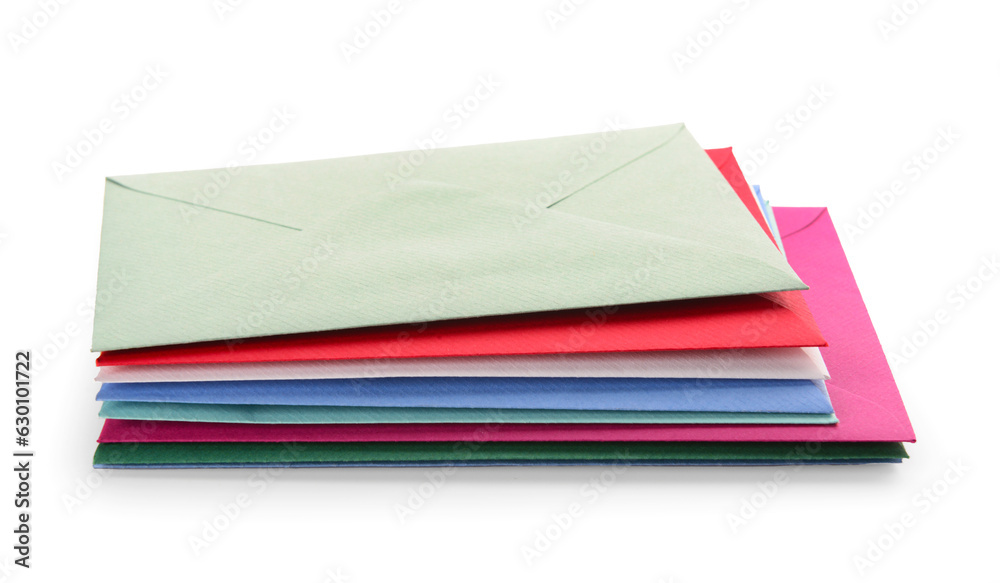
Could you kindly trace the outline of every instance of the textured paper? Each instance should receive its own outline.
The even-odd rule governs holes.
[[[474,462],[430,461],[412,462],[331,462],[279,463],[267,462],[240,463],[156,464],[95,464],[94,469],[205,469],[260,468],[327,468],[331,467],[374,468],[475,467],[527,467],[534,466],[557,467],[574,467],[607,466],[610,462],[599,460],[525,460],[505,461],[483,460]],[[834,460],[769,460],[765,459],[747,460],[642,460],[629,462],[629,466],[666,467],[734,467],[824,465],[864,465],[902,462],[901,458],[845,458]]]
[[[100,366],[133,365],[357,359],[387,360],[408,357],[552,354],[655,350],[659,351],[740,348],[821,346],[825,343],[800,293],[794,291],[742,297],[661,303],[443,322],[212,343],[105,352],[97,359]],[[764,217],[729,149],[706,151],[756,222],[770,236]],[[640,265],[636,274],[645,278],[644,266]]]
[[[277,362],[317,360],[577,353],[665,350],[737,349],[791,346],[820,346],[826,344],[799,292],[782,293],[611,307],[592,310],[556,312],[411,325],[266,338],[103,353],[97,360],[99,366],[234,362]]]
[[[97,400],[219,404],[374,407],[407,407],[598,410],[808,413],[834,413],[822,381],[798,380],[717,379],[648,379],[630,378],[608,379],[580,378],[401,377],[372,379],[339,379],[103,384]]]
[[[773,244],[777,245],[773,226],[768,224],[764,214],[734,155],[732,148],[707,149],[706,152],[719,171],[747,208],[758,224],[770,238]]]
[[[419,151],[295,163],[244,167],[235,176],[223,169],[114,177],[106,183],[97,291],[111,290],[114,298],[96,304],[93,350],[107,350],[495,315],[801,289],[805,287],[683,124],[607,133],[435,150],[433,157]],[[569,163],[582,149],[602,140],[605,147],[584,169]],[[398,182],[392,179],[406,155],[427,157],[412,175]],[[209,184],[218,184],[220,174],[227,181],[207,206],[194,198]],[[560,187],[554,197],[545,191],[550,182]]]
[[[655,464],[724,462],[799,463],[886,461],[909,457],[900,443],[696,443],[684,442],[662,443],[636,442],[576,443],[555,442],[523,443],[410,443],[299,443],[269,444],[185,443],[99,444],[94,460],[95,467],[150,464],[170,466],[217,464],[254,465],[260,464],[289,465],[393,464],[412,465],[506,462],[516,464],[534,462],[543,464],[573,462],[580,463],[629,464],[640,461]]]
[[[107,422],[101,441],[325,441],[463,441],[488,439],[492,441],[792,441],[840,442],[863,441],[903,442],[915,440],[907,414],[833,226],[824,208],[774,208],[774,212],[790,262],[812,287],[805,294],[821,327],[830,341],[831,346],[821,349],[832,378],[827,386],[839,423],[826,427],[730,425],[726,426],[600,425],[490,425],[485,434],[481,425],[305,425],[297,426],[127,421]]]
[[[772,233],[776,232],[776,225],[773,210],[769,202],[764,199],[759,185],[753,185],[752,189]],[[779,236],[776,241],[780,250],[784,253],[783,244]]]
[[[188,421],[222,423],[307,424],[377,424],[466,423],[489,424],[520,423],[539,424],[586,423],[719,424],[729,423],[830,424],[838,421],[833,414],[787,413],[762,413],[580,410],[395,407],[364,407],[174,403],[127,401],[105,401],[99,413],[103,418],[167,421]]]
[[[637,378],[734,378],[757,379],[828,379],[829,375],[817,347],[686,351],[635,352],[418,358],[283,362],[105,366],[100,368],[96,381],[111,383],[174,382],[210,381],[410,377],[544,377]]]

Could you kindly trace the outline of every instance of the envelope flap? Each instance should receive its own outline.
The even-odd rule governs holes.
[[[745,195],[754,202],[742,174],[735,170],[747,192],[737,194],[708,154],[699,145],[683,123],[622,131],[611,126],[602,133],[438,150],[412,173],[421,179],[455,183],[519,203],[521,210],[510,219],[517,224],[529,223],[547,210],[560,212],[679,239],[704,248],[731,254],[732,267],[748,277],[758,277],[761,270],[773,272],[773,277],[798,279],[768,233],[763,217],[758,220],[740,198]]]
[[[551,168],[553,154],[541,156],[544,147],[479,146],[474,157],[461,148],[436,151],[419,177],[394,183],[399,153],[278,165],[112,178],[107,182],[93,349],[108,350],[481,316],[772,291],[804,287],[792,271],[759,249],[769,241],[729,189],[725,193],[708,172],[693,179],[686,167],[710,161],[680,125],[621,134],[625,149],[585,170],[586,186],[549,209],[527,215],[522,201],[528,187],[509,177],[505,197],[489,179],[493,172],[469,167],[473,159],[486,169],[504,159],[502,176],[536,175]],[[567,155],[569,142],[562,138],[548,149]],[[701,158],[671,161],[694,146]],[[438,176],[440,163],[455,162],[446,176]],[[747,223],[757,232],[757,244],[743,231]],[[684,192],[704,202],[687,203]],[[640,154],[649,147],[656,155]]]
[[[621,167],[573,193],[552,206],[555,210],[585,216],[684,239],[700,246],[731,254],[732,268],[747,277],[759,277],[760,271],[770,271],[774,277],[798,278],[766,232],[734,191],[731,185],[686,128],[682,128],[667,141]]]

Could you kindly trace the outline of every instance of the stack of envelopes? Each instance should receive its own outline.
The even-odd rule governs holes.
[[[629,464],[833,464],[901,461],[914,433],[829,216],[823,208],[771,208],[747,183],[729,149],[703,151],[683,124],[618,132],[297,163],[108,178],[106,186],[93,347],[99,354],[101,415],[105,419],[94,467],[162,468],[169,467]]]

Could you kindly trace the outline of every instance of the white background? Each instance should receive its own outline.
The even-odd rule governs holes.
[[[220,16],[214,2],[70,2],[22,43],[24,23],[42,9],[32,0],[10,0],[0,17],[2,88],[0,256],[3,262],[3,360],[11,369],[16,348],[54,355],[34,377],[33,569],[10,568],[9,580],[228,581],[573,580],[662,581],[955,579],[994,572],[997,477],[993,424],[999,403],[995,378],[998,281],[989,281],[961,307],[947,299],[999,251],[996,178],[1000,59],[996,32],[997,2],[926,1],[857,0],[838,2],[587,2],[554,27],[545,12],[559,7],[551,2],[402,2],[402,11],[348,62],[342,49],[388,0],[348,3],[247,1]],[[422,469],[287,470],[259,492],[248,470],[95,473],[89,466],[99,428],[87,305],[94,297],[104,176],[213,167],[250,161],[240,143],[259,132],[282,106],[294,119],[251,162],[281,162],[410,149],[436,127],[446,127],[449,146],[600,131],[609,117],[630,128],[684,121],[705,147],[734,146],[742,163],[770,137],[778,149],[749,174],[775,205],[829,206],[886,351],[896,352],[939,309],[949,318],[912,359],[893,367],[919,439],[902,466],[805,468],[795,473],[735,534],[726,520],[776,475],[774,468],[632,468],[592,504],[580,491],[602,468],[460,469],[402,524],[393,509],[429,480]],[[536,562],[526,564],[521,548],[578,500],[585,511]],[[873,566],[860,575],[854,559],[907,510],[918,518]],[[188,542],[244,491],[252,503],[198,556]],[[58,177],[52,166],[104,118],[112,120],[112,130],[75,169]],[[500,84],[458,128],[444,121],[448,109],[473,93],[482,75]],[[948,127],[958,136],[918,178],[904,166]],[[942,479],[952,461],[971,468],[925,511],[912,498]],[[118,98],[143,82],[149,66],[167,75],[123,120]],[[831,95],[798,112],[809,119],[791,133],[779,121],[806,104],[814,87]],[[682,68],[675,58],[699,32],[706,48]],[[897,179],[907,191],[886,206],[874,196]],[[878,26],[905,3],[898,31]],[[14,474],[6,471],[0,498],[13,499]],[[4,525],[0,557],[12,557],[12,536]],[[873,205],[878,217],[867,223],[858,214]],[[5,501],[4,524],[13,527],[13,508]],[[726,9],[728,24],[712,24]]]

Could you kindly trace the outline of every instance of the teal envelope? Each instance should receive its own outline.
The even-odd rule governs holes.
[[[506,143],[260,166],[115,177],[106,182],[93,345],[96,351],[461,318],[800,289],[802,283],[683,124]]]
[[[558,423],[720,424],[836,424],[836,414],[820,413],[771,413],[749,412],[578,410],[451,408],[413,407],[368,407],[212,404],[123,401],[104,401],[99,416],[109,419],[125,419],[227,423],[356,424],[401,423]]]

